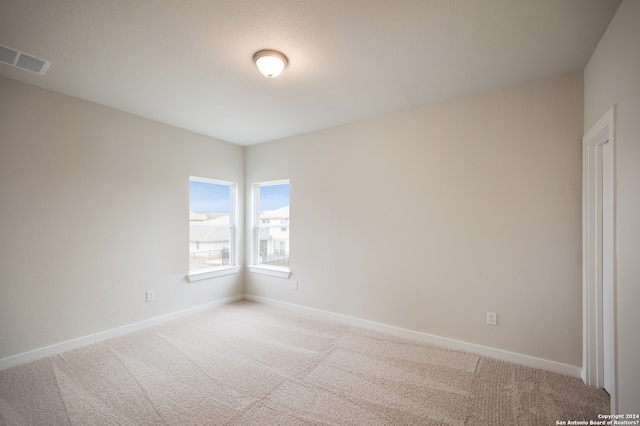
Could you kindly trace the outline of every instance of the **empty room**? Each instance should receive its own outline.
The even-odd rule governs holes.
[[[146,0],[0,0],[0,425],[124,424],[183,425],[476,425],[640,424],[640,258],[640,0],[355,0],[351,1],[237,0],[158,1]]]

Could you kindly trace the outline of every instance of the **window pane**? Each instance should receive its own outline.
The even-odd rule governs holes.
[[[213,183],[191,180],[190,185],[190,198],[189,203],[190,209],[189,268],[190,272],[213,268],[230,264],[230,253],[232,253],[232,246],[231,195],[231,185]]]
[[[288,220],[289,198],[289,184],[281,184],[277,185],[260,186],[259,191],[260,219],[285,218]],[[282,216],[283,212],[286,208],[286,216]],[[275,223],[280,223],[278,219]],[[274,222],[272,219],[270,222]]]
[[[260,207],[259,215],[258,244],[258,263],[261,264],[274,266],[289,267],[289,189],[290,185],[288,184],[268,185],[259,186],[259,198],[258,202]]]
[[[230,213],[230,196],[231,190],[230,185],[219,184],[199,181],[189,181],[190,202],[189,207],[191,212],[210,213],[216,212],[219,213]]]
[[[231,232],[230,228],[204,225],[195,225],[192,223],[190,229],[190,271],[202,270],[220,266],[229,265],[230,245],[230,238]]]

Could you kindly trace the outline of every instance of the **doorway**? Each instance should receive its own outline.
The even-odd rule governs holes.
[[[615,149],[614,139],[615,107],[612,107],[583,138],[583,378],[586,384],[605,389],[611,395],[611,409],[614,414],[617,410],[616,385],[616,320],[615,277]]]

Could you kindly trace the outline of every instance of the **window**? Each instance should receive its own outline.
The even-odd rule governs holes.
[[[273,275],[289,277],[289,261],[290,243],[289,234],[290,230],[289,199],[290,185],[288,180],[281,181],[267,182],[254,184],[254,226],[253,257],[252,261],[253,267],[252,272],[267,273],[263,270],[280,271],[272,274]]]
[[[189,280],[203,279],[237,272],[236,251],[236,231],[235,226],[237,187],[235,183],[196,177],[190,177],[189,182]]]

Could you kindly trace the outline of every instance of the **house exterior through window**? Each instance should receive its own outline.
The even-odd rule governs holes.
[[[258,183],[254,184],[254,203],[255,207],[254,218],[254,242],[253,265],[288,270],[289,266],[290,240],[289,234],[290,230],[290,206],[289,193],[290,185],[288,180]]]
[[[236,209],[235,205],[237,185],[234,183],[198,177],[189,177],[189,274],[211,271],[236,265]]]

